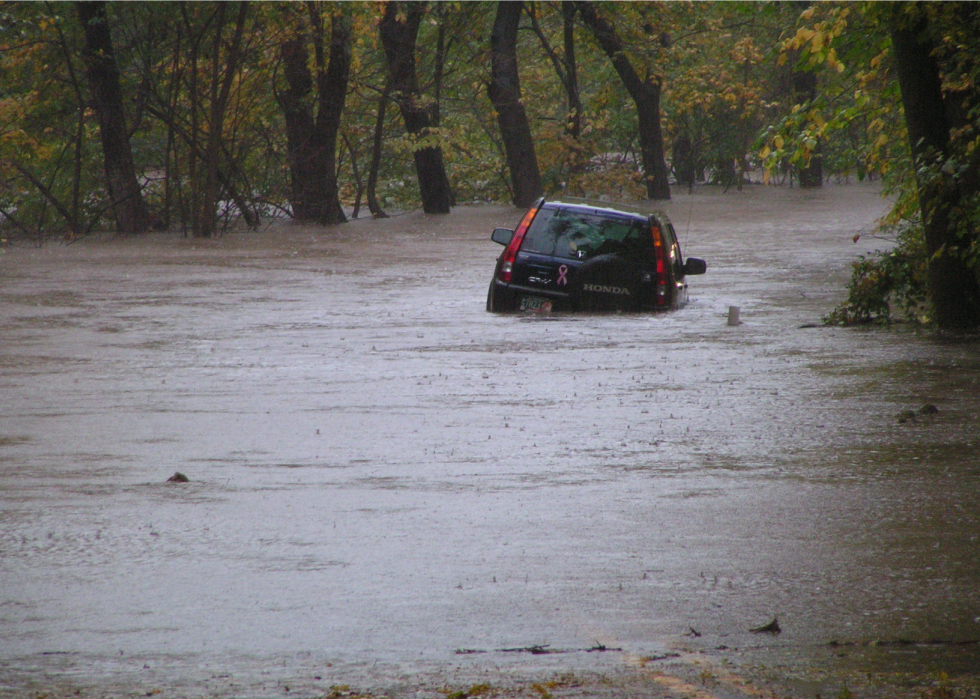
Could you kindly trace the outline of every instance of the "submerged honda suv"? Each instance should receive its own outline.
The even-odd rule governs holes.
[[[663,212],[646,212],[619,204],[567,198],[560,201],[546,201],[542,197],[529,209],[515,230],[500,228],[494,230],[490,239],[506,247],[498,260],[488,293],[487,310],[493,312],[524,311],[622,311],[631,312],[677,309],[687,302],[687,276],[706,272],[706,263],[696,257],[683,261],[673,226]]]

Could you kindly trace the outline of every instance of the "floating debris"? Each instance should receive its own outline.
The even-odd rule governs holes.
[[[911,410],[904,410],[897,414],[897,420],[900,424],[904,424],[910,422],[914,422],[917,417],[917,413]]]
[[[765,625],[751,629],[750,632],[755,633],[764,633],[777,634],[782,633],[777,618],[775,618],[769,623]]]
[[[189,482],[189,478],[179,471],[174,473],[166,482],[171,483],[185,483]]]
[[[915,422],[919,416],[936,415],[941,411],[932,403],[925,404],[916,411],[910,410],[911,409],[904,410],[897,414],[898,422],[902,424],[909,422]]]

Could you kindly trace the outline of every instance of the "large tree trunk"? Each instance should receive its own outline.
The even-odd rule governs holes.
[[[298,36],[284,42],[280,48],[280,56],[287,85],[286,89],[276,94],[285,119],[288,161],[290,170],[290,200],[293,217],[299,221],[316,221],[327,193],[317,190],[316,185],[324,183],[325,177],[316,171],[321,162],[315,157],[314,138],[314,119],[312,105],[309,99],[313,84],[312,75],[308,65],[309,57],[304,36]]]
[[[929,174],[918,174],[918,190],[927,250],[929,288],[938,327],[942,329],[966,329],[980,326],[980,287],[976,274],[968,265],[963,256],[964,246],[970,242],[957,236],[957,224],[966,225],[966,221],[956,220],[954,210],[964,197],[955,175],[939,171],[950,154],[950,130],[940,72],[932,53],[933,47],[924,39],[926,22],[921,16],[917,25],[908,26],[896,18],[891,27],[892,46],[902,98],[909,139],[917,173],[933,171]]]
[[[649,72],[644,80],[640,78],[627,56],[625,46],[612,25],[598,14],[592,2],[580,2],[576,5],[583,20],[590,28],[600,46],[607,55],[637,108],[641,154],[645,176],[647,195],[649,199],[665,200],[670,199],[670,194],[660,118],[660,99],[662,84],[660,77]]]
[[[522,10],[522,2],[498,1],[496,18],[491,35],[491,51],[492,55],[491,78],[488,88],[489,96],[495,108],[511,176],[513,200],[515,205],[523,208],[531,205],[542,193],[543,189],[528,121],[521,99],[516,47],[518,27]]]
[[[415,68],[415,46],[420,24],[425,12],[425,2],[392,2],[387,3],[383,17],[379,25],[379,31],[387,63],[392,97],[399,106],[407,131],[419,141],[427,137],[433,124],[432,116],[421,95]],[[438,146],[431,145],[415,148],[414,157],[424,212],[429,213],[450,213],[452,194],[443,159],[442,149]]]
[[[149,228],[150,216],[136,176],[122,101],[119,72],[115,61],[112,42],[104,2],[77,2],[76,7],[85,35],[84,59],[93,102],[99,121],[107,186],[118,233],[136,234],[145,232]]]
[[[329,63],[325,63],[323,40],[324,35],[317,2],[308,2],[308,8],[314,30],[313,36],[317,69],[318,106],[315,130],[315,140],[322,153],[326,212],[322,221],[329,224],[345,222],[346,218],[340,204],[337,177],[337,141],[351,67],[353,31],[350,19],[346,9],[339,8],[334,12],[331,23],[331,33],[329,53]]]
[[[332,18],[328,62],[324,43],[325,33],[317,5],[309,2],[306,9],[312,32],[316,81],[311,71],[305,30],[283,43],[279,50],[288,89],[276,94],[285,117],[291,180],[290,198],[294,217],[298,220],[329,224],[341,223],[347,220],[340,203],[337,176],[337,141],[343,107],[345,103],[351,63],[352,30],[350,21],[341,11]],[[316,115],[310,96],[316,83]]]

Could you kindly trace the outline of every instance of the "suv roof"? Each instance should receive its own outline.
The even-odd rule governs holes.
[[[563,205],[594,209],[598,212],[605,211],[621,215],[639,216],[645,219],[651,214],[663,219],[666,215],[660,210],[650,206],[644,206],[640,204],[631,204],[594,199],[563,196],[559,199],[544,200],[543,205],[559,206]]]

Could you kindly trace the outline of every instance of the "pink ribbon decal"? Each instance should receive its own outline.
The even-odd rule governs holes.
[[[557,281],[557,285],[567,285],[567,275],[568,269],[566,265],[561,265],[558,270],[559,274]]]

